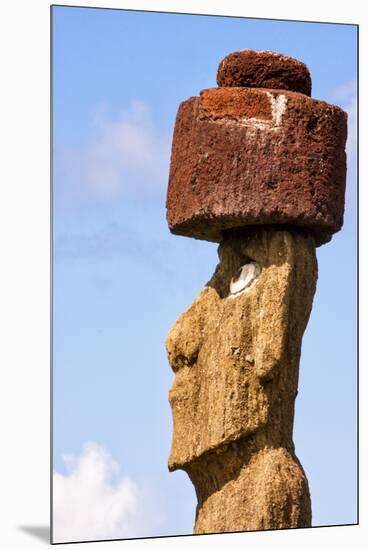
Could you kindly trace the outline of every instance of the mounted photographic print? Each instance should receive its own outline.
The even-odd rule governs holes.
[[[53,280],[53,337],[52,536],[55,543],[243,532],[345,525],[357,524],[357,191],[356,156],[357,25],[61,6],[52,6]]]

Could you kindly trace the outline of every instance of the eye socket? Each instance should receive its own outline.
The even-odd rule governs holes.
[[[258,277],[260,273],[260,268],[256,262],[250,262],[240,267],[235,276],[231,279],[230,286],[230,295],[236,295],[250,288]]]

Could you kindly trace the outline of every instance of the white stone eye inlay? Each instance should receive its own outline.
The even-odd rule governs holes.
[[[239,270],[239,275],[237,279],[232,278],[230,285],[230,295],[232,296],[237,295],[249,289],[253,284],[259,275],[260,273],[260,269],[258,265],[254,262],[250,262],[242,266]]]

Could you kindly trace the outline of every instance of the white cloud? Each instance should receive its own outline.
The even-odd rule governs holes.
[[[341,100],[343,101],[355,94],[356,94],[356,80],[350,80],[341,84],[335,88],[334,92],[334,96],[337,100]]]
[[[95,114],[92,134],[90,140],[82,145],[65,146],[56,150],[55,161],[55,174],[56,192],[69,202],[76,203],[108,204],[120,199],[127,195],[144,196],[165,192],[167,183],[171,137],[159,132],[154,126],[149,109],[143,102],[135,100],[115,119],[110,119],[105,110],[101,110]]]
[[[357,141],[357,84],[356,80],[350,80],[340,85],[334,90],[333,95],[341,106],[348,114],[348,136],[346,149],[350,160],[354,160],[356,151]]]
[[[127,538],[156,535],[155,530],[162,522],[162,515],[159,504],[155,501],[152,489],[145,484],[136,482],[125,476],[121,476],[118,465],[104,448],[94,443],[89,443],[84,445],[81,456],[63,455],[63,460],[67,470],[66,476],[54,471],[53,490],[53,532],[54,542],[82,541],[121,538]]]
[[[344,108],[348,114],[348,129],[347,150],[347,154],[351,156],[355,160],[355,156],[357,144],[357,99],[355,93],[350,99],[348,103],[344,107]]]
[[[142,258],[143,262],[152,250],[152,244],[137,237],[130,228],[123,225],[112,222],[94,231],[87,233],[68,233],[64,232],[54,237],[54,253],[56,259],[75,258],[91,258],[108,259],[114,256],[123,258],[132,257],[136,259]]]
[[[356,202],[357,198],[356,194],[357,188],[356,171],[357,155],[357,82],[355,79],[346,81],[333,90],[333,99],[348,115],[348,133],[346,146],[347,160],[347,182],[345,198],[345,214],[344,212],[345,222],[349,218],[355,220],[357,210],[357,206]]]

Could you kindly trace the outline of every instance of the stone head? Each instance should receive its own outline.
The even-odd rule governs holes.
[[[285,411],[282,399],[293,406],[296,392],[300,342],[309,316],[315,289],[315,277],[307,279],[304,274],[316,273],[315,242],[311,235],[268,228],[231,234],[219,247],[220,261],[212,278],[202,290],[190,308],[180,316],[167,336],[167,351],[170,364],[175,373],[175,379],[169,394],[174,426],[172,446],[169,462],[170,469],[183,468],[207,452],[218,450],[237,440],[260,432],[267,441],[271,432],[273,442],[278,437],[291,440],[290,410]]]

